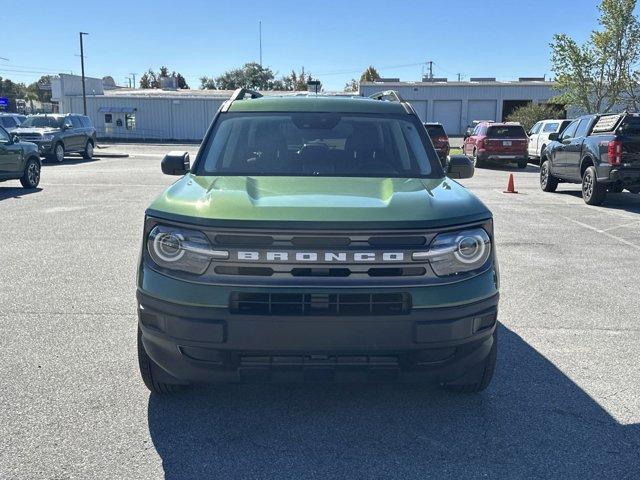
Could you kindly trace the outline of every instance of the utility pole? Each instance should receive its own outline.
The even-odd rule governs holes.
[[[462,81],[461,80],[461,73],[458,73],[457,76],[458,82]]]
[[[130,73],[131,77],[132,75],[133,83],[132,81],[133,85],[133,88],[137,88],[136,85],[136,73]]]
[[[259,24],[259,61],[261,68],[262,66],[262,27],[261,29],[262,23],[260,19]]]
[[[428,61],[429,67],[429,80],[432,81],[433,79],[433,61]]]
[[[85,115],[87,114],[86,97],[85,76],[84,63],[83,38],[83,35],[89,35],[85,32],[79,32],[80,44],[81,69],[82,81],[83,108],[83,114]]]

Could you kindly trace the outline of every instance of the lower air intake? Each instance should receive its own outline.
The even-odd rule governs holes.
[[[399,315],[408,314],[411,308],[411,299],[409,293],[368,293],[356,294],[346,293],[324,294],[270,293],[258,293],[232,292],[230,299],[230,309],[232,314],[257,315],[270,315],[285,316],[289,315],[306,316],[359,316],[382,315]]]

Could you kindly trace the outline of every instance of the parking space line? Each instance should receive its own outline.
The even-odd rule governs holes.
[[[640,245],[635,244],[621,237],[612,234],[604,230],[602,230],[592,226],[565,216],[560,217],[575,224],[606,236],[610,238],[618,241],[637,250],[640,250]]]

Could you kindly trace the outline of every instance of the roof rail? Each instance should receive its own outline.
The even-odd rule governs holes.
[[[397,91],[393,90],[387,90],[382,92],[374,93],[368,97],[375,100],[385,101],[396,102],[400,103],[408,114],[416,114],[415,110],[411,104],[405,100],[403,98]]]
[[[385,91],[378,92],[369,96],[369,98],[377,100],[384,101],[400,102],[401,104],[405,100],[400,96],[398,92],[394,90],[387,90]]]
[[[225,101],[221,107],[221,111],[226,112],[230,107],[233,102],[237,100],[242,100],[249,96],[252,99],[263,97],[263,95],[256,91],[244,88],[237,88],[233,93],[229,100]]]

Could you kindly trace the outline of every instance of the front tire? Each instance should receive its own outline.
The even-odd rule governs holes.
[[[601,205],[605,200],[607,192],[607,187],[598,181],[595,167],[591,166],[584,171],[582,182],[582,193],[585,203],[589,205]]]
[[[551,174],[550,167],[550,163],[548,160],[544,160],[540,168],[540,185],[542,190],[546,192],[552,192],[556,191],[558,184],[558,179]]]
[[[32,189],[37,187],[39,183],[41,174],[41,166],[39,160],[32,158],[27,161],[27,163],[23,175],[20,179],[20,182],[24,188]]]
[[[519,160],[517,163],[518,168],[521,169],[525,169],[528,165],[528,160],[526,159],[522,159],[524,160]]]
[[[50,160],[60,163],[62,163],[64,160],[65,151],[64,146],[61,142],[58,142],[54,147],[53,152],[49,157]]]
[[[480,168],[484,166],[484,164],[477,156],[477,152],[475,148],[473,151],[472,161],[475,169],[476,168]]]
[[[145,385],[152,393],[163,394],[176,393],[182,389],[182,385],[166,383],[158,381],[153,372],[158,372],[160,368],[148,355],[142,342],[142,333],[140,327],[138,327],[137,336],[137,348],[139,368],[142,379]]]
[[[458,393],[477,393],[487,388],[491,382],[493,377],[497,361],[498,338],[496,329],[493,334],[493,341],[491,349],[488,356],[483,361],[464,376],[462,380],[458,380],[455,384],[446,384],[444,385],[447,390]]]
[[[83,158],[87,160],[91,160],[93,158],[94,152],[94,146],[92,141],[88,140],[85,146],[85,148],[83,152]]]

